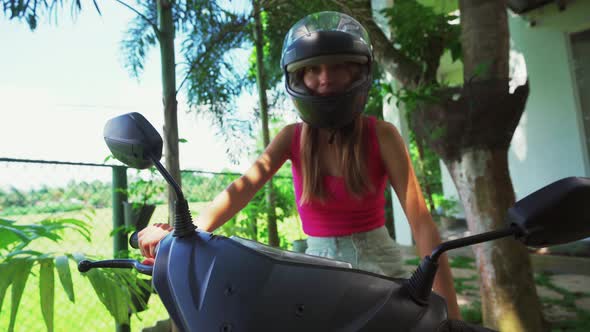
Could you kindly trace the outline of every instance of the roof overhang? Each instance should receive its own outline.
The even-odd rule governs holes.
[[[565,6],[565,0],[508,0],[508,6],[514,13],[519,14],[524,14],[530,11],[541,7],[553,2],[560,6]]]

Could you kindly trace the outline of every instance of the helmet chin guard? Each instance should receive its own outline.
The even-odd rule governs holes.
[[[353,90],[343,94],[328,96],[318,96],[301,93],[294,91],[286,84],[287,91],[290,96],[301,119],[306,123],[315,128],[338,129],[350,124],[355,118],[363,112],[367,100],[368,92],[371,82],[367,79],[362,85]]]

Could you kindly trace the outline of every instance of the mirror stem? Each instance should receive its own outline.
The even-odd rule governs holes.
[[[175,192],[178,201],[185,201],[184,196],[179,185],[178,184],[171,175],[164,167],[160,162],[160,161],[155,159],[154,157],[150,156],[150,160],[152,161],[154,165],[162,175],[165,179],[173,188]]]
[[[434,249],[430,257],[433,262],[437,262],[439,257],[446,251],[457,248],[469,246],[475,244],[489,241],[513,235],[517,235],[521,232],[516,226],[510,226],[503,229],[484,233],[449,241],[442,243]]]
[[[403,286],[408,292],[411,297],[417,304],[426,305],[432,290],[434,280],[438,266],[438,258],[446,251],[453,249],[502,238],[513,235],[518,237],[522,235],[522,231],[516,226],[512,225],[500,230],[488,232],[467,237],[449,241],[442,243],[435,248],[430,256],[425,256],[416,270]]]
[[[193,234],[196,227],[192,222],[192,217],[189,208],[188,203],[185,198],[180,187],[171,175],[157,159],[151,156],[150,159],[158,170],[169,184],[171,185],[174,190],[176,195],[175,208],[174,231],[172,236],[179,237],[184,237]]]

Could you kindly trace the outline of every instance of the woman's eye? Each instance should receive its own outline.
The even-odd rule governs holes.
[[[318,73],[319,71],[319,67],[317,66],[311,66],[313,67],[309,67],[308,70],[309,72],[314,73]]]

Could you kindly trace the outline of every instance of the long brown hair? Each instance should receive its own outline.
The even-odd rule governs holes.
[[[349,125],[336,131],[334,134],[333,144],[337,147],[337,156],[338,167],[342,170],[342,174],[348,191],[354,197],[358,198],[365,193],[373,190],[372,182],[368,180],[368,176],[366,157],[366,147],[364,147],[364,132],[366,129],[364,125],[363,117],[359,116]],[[302,129],[300,147],[301,164],[303,180],[303,189],[301,199],[302,204],[310,203],[313,200],[324,201],[327,197],[326,187],[324,188],[322,179],[327,174],[322,174],[322,170],[320,162],[320,130],[312,127],[304,123]]]

